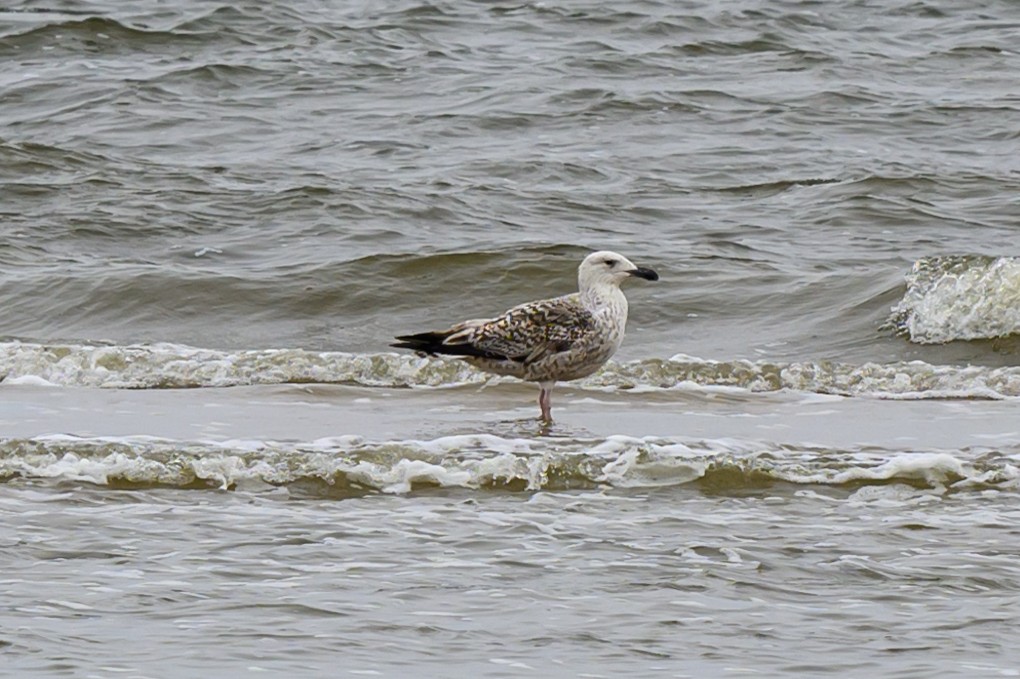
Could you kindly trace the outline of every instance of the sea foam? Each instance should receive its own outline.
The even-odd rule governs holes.
[[[760,489],[779,483],[854,489],[863,485],[898,483],[940,492],[976,488],[1015,489],[1019,478],[1020,448],[973,448],[955,451],[861,448],[836,449],[813,446],[776,445],[764,441],[614,436],[603,439],[521,439],[484,435],[449,436],[429,441],[410,440],[370,441],[355,437],[337,437],[309,442],[263,441],[179,441],[149,437],[78,437],[64,435],[0,440],[0,478],[52,482],[75,482],[114,487],[168,487],[223,490],[279,487],[300,493],[341,498],[376,492],[403,494],[429,488],[522,492],[631,488],[682,487],[693,484],[722,493]]]
[[[1020,258],[959,255],[926,257],[916,261],[906,276],[907,290],[900,302],[893,308],[889,324],[914,342],[924,344],[935,344],[961,340],[994,339],[1020,334]]]
[[[456,359],[427,358],[395,353],[359,354],[288,349],[226,352],[169,344],[114,346],[90,345],[50,345],[12,342],[0,343],[0,371],[8,384],[140,389],[200,388],[289,383],[345,384],[386,388],[447,388],[503,381],[510,378],[493,378]],[[844,396],[909,399],[950,398],[1002,399],[1020,396],[1020,367],[932,365],[921,361],[851,364],[829,361],[779,362],[739,360],[717,361],[678,356],[667,359],[654,358],[621,363],[612,361],[591,377],[571,383],[573,387],[595,391],[634,390],[641,392],[710,388],[760,392],[785,390]]]

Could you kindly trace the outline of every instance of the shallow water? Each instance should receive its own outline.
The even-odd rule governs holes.
[[[1016,496],[1020,470],[1020,270],[1014,245],[1020,193],[1020,10],[1013,3],[697,1],[681,3],[400,3],[387,5],[94,3],[84,7],[15,2],[0,17],[0,497],[0,644],[4,676],[492,676],[1016,676],[1017,574]],[[600,374],[556,389],[553,427],[538,424],[535,387],[486,377],[459,363],[391,353],[391,336],[494,313],[527,299],[573,291],[575,266],[588,250],[609,248],[658,271],[661,281],[629,285],[630,321],[622,350]]]

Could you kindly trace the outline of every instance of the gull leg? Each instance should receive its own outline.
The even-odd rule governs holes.
[[[542,382],[540,385],[540,390],[539,403],[541,410],[541,419],[547,423],[552,422],[551,411],[551,395],[554,384],[554,382]]]

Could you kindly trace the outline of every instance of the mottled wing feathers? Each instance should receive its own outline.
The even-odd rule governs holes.
[[[398,337],[401,343],[394,346],[432,353],[472,356],[498,360],[509,360],[527,364],[537,361],[549,355],[568,350],[594,328],[594,320],[575,295],[526,303],[513,308],[496,319],[465,321],[445,331]]]
[[[465,343],[491,354],[496,354],[511,360],[527,363],[536,361],[550,354],[565,351],[592,329],[594,323],[590,313],[581,306],[575,295],[527,303],[514,307],[498,318],[486,322],[469,325],[447,339],[449,345]]]

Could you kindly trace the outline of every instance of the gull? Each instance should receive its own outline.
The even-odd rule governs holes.
[[[654,281],[660,277],[652,269],[638,267],[622,255],[608,251],[597,251],[586,256],[578,268],[578,293],[529,302],[514,307],[494,318],[466,320],[442,330],[399,336],[391,346],[429,355],[450,355],[462,358],[477,368],[490,373],[538,383],[540,390],[539,401],[542,422],[551,423],[551,394],[556,382],[580,379],[596,372],[617,350],[623,341],[629,306],[619,285],[633,277]]]

